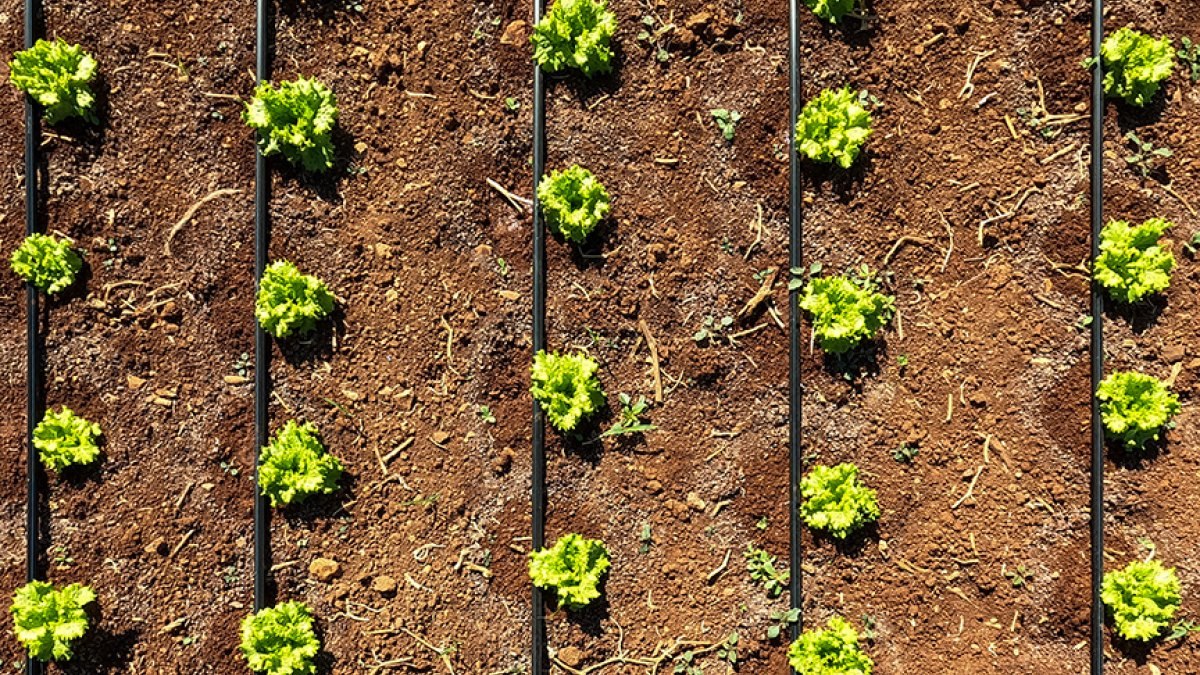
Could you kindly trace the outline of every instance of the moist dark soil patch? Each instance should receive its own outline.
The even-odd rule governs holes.
[[[1087,114],[1088,3],[1067,2],[928,5],[879,1],[870,22],[834,29],[802,17],[805,96],[849,83],[879,98],[874,135],[860,167],[849,173],[805,169],[805,259],[837,273],[865,263],[882,270],[901,313],[862,369],[830,370],[820,352],[805,350],[805,463],[855,461],[881,497],[882,521],[848,547],[805,534],[805,612],[809,626],[839,612],[860,626],[870,617],[876,673],[1082,673],[1086,666],[1088,448],[1087,281],[1074,267],[1087,257],[1087,119],[1047,127],[1039,114]],[[310,338],[275,347],[273,429],[292,416],[314,421],[349,473],[342,492],[272,518],[275,596],[306,601],[318,612],[328,673],[362,673],[381,665],[447,673],[439,649],[461,674],[529,671],[529,210],[509,205],[484,179],[530,198],[528,5],[285,3],[277,11],[276,79],[316,75],[337,93],[342,115],[335,172],[314,179],[275,164],[272,252],[325,279],[339,298],[339,317]],[[739,316],[770,268],[787,271],[787,6],[757,1],[650,6],[616,0],[621,51],[617,74],[591,85],[552,77],[548,92],[549,168],[581,162],[614,194],[613,220],[587,249],[550,241],[548,331],[552,349],[585,349],[600,361],[613,419],[618,392],[655,396],[646,334],[656,342],[664,395],[648,416],[660,428],[639,438],[550,443],[548,533],[603,537],[615,556],[602,605],[575,616],[552,611],[548,631],[556,660],[581,668],[623,653],[643,659],[682,639],[710,644],[738,632],[742,673],[786,673],[785,642],[766,640],[769,613],[787,608],[748,580],[740,554],[750,542],[787,558],[787,275],[781,273],[764,308]],[[48,135],[48,228],[73,236],[90,264],[86,290],[52,304],[46,316],[48,404],[69,405],[106,428],[106,460],[97,473],[74,480],[49,477],[47,562],[52,580],[89,582],[99,593],[100,620],[66,673],[241,673],[236,626],[251,604],[252,387],[243,354],[252,351],[252,142],[237,113],[253,84],[253,7],[166,2],[152,6],[106,2],[48,9],[48,33],[83,43],[101,60],[107,112],[101,132]],[[1193,518],[1194,432],[1196,265],[1177,249],[1180,264],[1163,310],[1135,333],[1121,317],[1105,317],[1112,364],[1175,377],[1185,408],[1161,453],[1138,466],[1109,465],[1109,564],[1140,556],[1143,536],[1184,578],[1186,615],[1196,615]],[[1176,73],[1159,114],[1130,120],[1109,107],[1107,173],[1110,217],[1172,217],[1178,242],[1196,230],[1195,146],[1200,89]],[[24,289],[8,274],[0,275],[1,436],[10,453],[0,480],[0,578],[9,590],[23,580]],[[0,163],[12,179],[0,199],[6,253],[23,233],[21,97],[8,88],[0,98]],[[1112,644],[1113,672],[1193,672],[1200,662],[1191,641],[1136,653]],[[1194,7],[1115,5],[1109,23],[1180,35],[1198,24]],[[1128,129],[1176,151],[1164,169],[1176,196],[1128,170],[1121,135]],[[676,24],[665,63],[636,36],[648,14]],[[222,187],[242,191],[204,206],[163,251],[168,231],[193,202]],[[19,46],[19,2],[3,1],[4,63]],[[733,339],[693,340],[707,317],[734,316]],[[742,112],[732,145],[719,136],[711,108]],[[316,557],[336,560],[339,574],[323,582],[308,572]],[[919,448],[911,464],[892,459],[903,443]],[[0,659],[21,658],[6,633]]]

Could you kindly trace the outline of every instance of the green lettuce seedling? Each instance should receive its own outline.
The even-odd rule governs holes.
[[[1127,221],[1113,221],[1106,225],[1101,232],[1100,253],[1095,262],[1094,279],[1107,289],[1113,298],[1123,303],[1133,303],[1143,298],[1166,290],[1170,284],[1171,272],[1176,262],[1170,250],[1160,245],[1160,239],[1173,224],[1161,218],[1152,218],[1137,226],[1131,226]]]
[[[607,399],[595,374],[600,367],[594,360],[583,354],[573,354],[565,355],[540,351],[535,355],[531,372],[531,393],[544,409],[548,419],[554,427],[564,432],[572,432],[583,419],[596,412]]]
[[[610,72],[613,53],[610,43],[617,26],[617,16],[607,8],[607,0],[556,0],[548,12],[535,26],[531,39],[533,46],[535,62],[546,72],[559,72],[568,68],[576,68],[588,77]]]
[[[1156,39],[1127,27],[1123,27],[1105,39],[1101,46],[1101,58],[1105,69],[1104,86],[1107,94],[1121,98],[1128,104],[1141,107],[1147,105],[1157,93],[1162,82],[1169,78],[1175,66],[1175,50],[1169,37]]]
[[[277,86],[266,82],[260,83],[242,115],[246,124],[258,132],[258,145],[264,157],[280,153],[291,163],[313,172],[323,172],[332,167],[334,156],[332,137],[338,114],[335,96],[330,89],[317,80],[301,77],[296,80],[282,82]]]
[[[30,657],[42,661],[69,661],[73,656],[73,644],[86,633],[90,622],[84,607],[96,599],[95,593],[88,587],[78,584],[70,584],[58,590],[49,583],[41,581],[32,581],[17,589],[14,595],[11,611],[14,618],[15,632],[18,642],[26,648]]]
[[[820,18],[835,24],[839,23],[843,17],[854,9],[855,4],[855,0],[805,0],[805,5],[815,13]]]
[[[814,332],[826,352],[836,354],[844,353],[856,347],[865,340],[873,339],[891,318],[895,310],[894,297],[881,294],[875,291],[877,285],[868,273],[857,279],[838,276],[811,279],[799,303],[800,308],[811,314]]]
[[[877,520],[880,514],[875,490],[866,487],[858,481],[858,467],[848,462],[834,466],[817,465],[801,481],[801,494],[803,498],[800,511],[805,523],[812,528],[824,531],[836,539],[844,539],[854,531]]]
[[[67,241],[48,235],[35,233],[26,237],[11,256],[11,266],[14,272],[23,279],[49,295],[56,294],[73,284],[83,264],[82,260]]]
[[[98,458],[100,450],[97,442],[102,433],[100,426],[77,415],[64,405],[59,412],[48,410],[33,432],[33,444],[44,466],[49,470],[60,471],[69,466],[90,464]]]
[[[1118,634],[1126,639],[1148,641],[1158,637],[1167,627],[1181,605],[1181,585],[1174,568],[1166,568],[1157,560],[1131,562],[1124,569],[1106,573],[1102,580],[1101,598],[1108,610]]]
[[[859,633],[841,616],[832,616],[824,628],[805,631],[789,648],[789,664],[799,675],[870,675],[874,663],[859,647]]]
[[[96,75],[97,61],[78,45],[72,45],[59,38],[54,41],[38,40],[31,49],[14,52],[14,59],[10,64],[10,78],[14,86],[29,95],[43,110],[44,121],[53,124],[72,117],[80,117],[92,123],[98,122],[94,112],[95,97],[89,85]]]
[[[315,660],[320,648],[320,643],[315,634],[313,617],[309,608],[301,602],[289,601],[244,617],[241,626],[241,650],[251,670],[269,675],[315,675],[317,671]]]
[[[555,171],[543,178],[538,187],[537,196],[548,224],[567,239],[576,243],[582,243],[608,215],[611,207],[610,197],[604,186],[587,170],[575,164],[564,171]]]
[[[530,554],[529,573],[533,585],[553,592],[561,606],[573,610],[581,609],[600,597],[599,585],[602,577],[611,565],[609,553],[602,541],[587,539],[578,534],[572,533],[559,538],[552,548],[535,551]]]
[[[796,122],[795,139],[798,150],[812,161],[823,163],[835,163],[844,170],[851,167],[871,133],[872,116],[863,103],[861,94],[846,87],[838,90],[825,90],[804,106]]]
[[[295,334],[304,335],[311,332],[319,321],[332,313],[335,299],[323,282],[314,276],[302,274],[293,263],[286,261],[277,261],[268,266],[263,273],[256,298],[255,315],[263,329],[276,338],[285,338]]]
[[[328,453],[320,440],[316,426],[311,423],[298,424],[295,420],[289,420],[260,452],[258,478],[261,491],[269,500],[273,507],[300,502],[314,494],[331,494],[337,490],[343,467],[339,459]]]
[[[1108,433],[1120,441],[1126,449],[1137,450],[1150,441],[1159,439],[1161,431],[1170,424],[1171,418],[1181,410],[1178,396],[1171,392],[1166,384],[1155,377],[1136,372],[1113,372],[1098,385],[1096,395],[1100,403],[1103,424]]]

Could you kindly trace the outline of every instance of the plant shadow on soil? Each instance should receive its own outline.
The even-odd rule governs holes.
[[[95,98],[92,111],[98,121],[94,123],[78,117],[63,120],[52,127],[53,133],[75,141],[69,145],[74,162],[85,163],[93,162],[100,154],[106,141],[111,110],[109,102],[110,86],[102,74],[98,74],[90,86]],[[42,175],[42,186],[48,185],[47,177]],[[43,121],[44,128],[49,126]],[[46,153],[42,152],[43,159]]]
[[[75,658],[67,662],[60,663],[56,666],[65,675],[99,675],[105,673],[123,673],[128,672],[135,644],[139,641],[141,632],[135,629],[130,629],[115,633],[101,625],[101,610],[96,602],[87,608],[91,624],[94,628],[88,631],[75,646]]]
[[[802,175],[807,176],[814,191],[820,193],[826,186],[842,205],[849,204],[857,195],[861,194],[863,182],[873,169],[874,157],[868,144],[849,169],[843,169],[839,166],[814,162],[802,157],[801,167]]]
[[[878,376],[880,372],[879,359],[880,355],[886,352],[886,345],[880,340],[872,340],[841,354],[823,352],[823,364],[827,373],[847,382],[857,391],[861,393],[862,381],[863,377],[871,377]]]
[[[878,521],[866,524],[850,533],[843,539],[838,539],[826,532],[813,530],[814,542],[819,544],[824,543],[831,543],[840,556],[855,558],[861,555],[870,543],[878,540],[879,534]]]
[[[574,97],[577,103],[586,108],[588,104],[606,96],[613,96],[620,90],[623,83],[622,75],[625,58],[623,50],[617,45],[613,44],[612,68],[609,72],[589,78],[571,69],[552,74],[546,73],[547,85],[546,91],[548,98],[556,86],[566,87]]]
[[[1106,447],[1109,458],[1119,468],[1132,471],[1142,469],[1147,464],[1152,463],[1161,456],[1170,453],[1165,439],[1149,442],[1137,449],[1128,449],[1112,439],[1107,439]]]
[[[569,433],[561,433],[562,442],[567,452],[574,455],[587,462],[594,467],[598,464],[604,451],[604,443],[600,436],[613,418],[612,411],[608,406],[604,406],[587,418],[581,421],[576,429]]]
[[[557,606],[553,609],[555,614],[564,613],[567,621],[576,626],[588,636],[594,638],[598,638],[604,634],[603,622],[610,618],[610,606],[606,587],[608,579],[607,574],[602,577],[598,587],[601,596],[582,609],[573,611]]]
[[[297,185],[315,195],[319,199],[333,205],[341,204],[343,200],[341,193],[342,184],[355,172],[362,154],[354,149],[355,137],[339,122],[331,133],[334,155],[332,166],[323,172],[312,172],[296,166],[281,156],[272,156],[269,160],[272,164],[272,169],[279,177],[282,183]]]
[[[356,489],[359,483],[359,476],[344,470],[338,483],[338,489],[332,493],[313,495],[299,503],[284,506],[274,511],[292,526],[301,525],[311,526],[318,520],[334,521],[351,519],[350,514],[343,509],[344,504],[357,500]]]
[[[328,317],[320,321],[312,332],[303,337],[292,337],[274,340],[286,363],[294,367],[306,364],[327,360],[333,357],[335,335],[339,337],[345,335],[345,310],[339,302]]]
[[[555,228],[547,227],[556,241],[564,245],[570,245],[571,249],[570,257],[577,270],[582,271],[591,268],[597,269],[604,266],[606,259],[603,252],[617,239],[618,227],[616,219],[609,217],[599,223],[595,229],[582,244],[567,241]]]
[[[1135,303],[1121,303],[1108,297],[1104,307],[1105,318],[1109,320],[1119,319],[1127,323],[1135,334],[1141,335],[1154,326],[1168,306],[1169,302],[1168,297],[1164,294],[1159,294]]]

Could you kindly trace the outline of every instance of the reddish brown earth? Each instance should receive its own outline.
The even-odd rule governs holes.
[[[805,462],[857,461],[885,511],[877,528],[847,547],[805,534],[805,617],[812,626],[834,613],[874,620],[876,673],[1084,673],[1088,604],[1088,419],[1087,282],[1076,266],[1088,256],[1087,120],[1042,130],[1017,111],[1038,109],[1040,83],[1050,114],[1087,115],[1088,2],[914,3],[879,1],[867,29],[829,29],[807,14],[802,19],[804,95],[849,83],[880,99],[870,151],[851,173],[805,167],[805,260],[837,273],[863,263],[885,271],[901,312],[871,362],[849,380],[805,349]],[[272,428],[295,416],[316,422],[349,471],[343,492],[273,518],[276,597],[308,601],[320,618],[326,672],[528,673],[529,213],[506,202],[485,178],[529,198],[530,78],[527,3],[282,3],[278,13],[276,77],[318,76],[339,95],[342,131],[335,171],[314,179],[275,163],[272,254],[325,279],[341,301],[336,321],[312,338],[275,347]],[[575,616],[556,611],[547,618],[557,672],[576,672],[615,656],[658,659],[680,639],[710,644],[738,632],[742,673],[786,673],[784,642],[765,640],[769,613],[787,607],[748,580],[740,554],[751,541],[787,558],[787,275],[781,273],[766,304],[735,321],[736,341],[692,339],[706,317],[736,316],[761,285],[755,273],[787,267],[787,16],[784,2],[647,4],[618,0],[620,65],[615,75],[583,86],[574,78],[551,78],[548,93],[549,168],[581,162],[614,194],[613,219],[587,248],[549,241],[548,332],[552,349],[584,349],[597,359],[614,414],[619,391],[655,398],[647,332],[656,344],[664,397],[648,414],[659,431],[600,443],[550,437],[548,536],[576,531],[604,539],[615,557],[602,606]],[[48,403],[69,405],[105,426],[106,460],[97,470],[48,479],[51,579],[92,583],[104,616],[66,673],[241,673],[236,626],[251,604],[252,383],[238,381],[237,362],[252,349],[253,144],[237,113],[253,85],[253,8],[169,2],[148,6],[117,2],[51,7],[47,33],[83,43],[101,60],[107,99],[102,133],[67,126],[48,138],[48,227],[74,237],[88,260],[89,277],[47,312]],[[1156,318],[1106,316],[1111,363],[1167,376],[1176,362],[1185,410],[1159,456],[1109,466],[1109,565],[1123,564],[1146,536],[1195,589],[1190,447],[1194,445],[1196,261],[1181,253],[1174,284]],[[1129,115],[1109,104],[1108,215],[1172,217],[1182,241],[1199,225],[1187,205],[1125,167],[1124,129],[1175,149],[1165,171],[1179,197],[1200,205],[1194,153],[1200,89],[1178,72],[1159,114]],[[0,481],[0,578],[9,590],[23,580],[24,448],[23,288],[0,274],[0,434],[9,453]],[[5,255],[23,235],[21,98],[8,88],[0,98],[0,164],[10,181],[0,200]],[[1193,640],[1140,652],[1112,645],[1113,672],[1189,673],[1200,668]],[[1192,6],[1116,4],[1110,22],[1178,35],[1198,23]],[[647,14],[676,25],[665,64],[636,39]],[[20,46],[20,3],[2,0],[3,62]],[[242,190],[204,205],[163,251],[168,231],[191,205],[217,188]],[[742,112],[733,144],[719,137],[710,108]],[[338,576],[321,582],[308,569],[319,556],[338,562]],[[920,448],[911,465],[891,458],[905,441]],[[22,657],[7,632],[0,654],[6,664]],[[1020,589],[1005,575],[1021,567],[1030,577]],[[976,55],[972,92],[959,96]],[[603,672],[647,672],[630,664]]]

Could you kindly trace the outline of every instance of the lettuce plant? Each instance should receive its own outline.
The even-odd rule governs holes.
[[[537,196],[548,224],[567,239],[576,243],[582,243],[607,216],[611,207],[610,195],[591,172],[576,164],[565,170],[552,172],[539,183]]]
[[[588,77],[610,72],[613,53],[610,43],[617,26],[617,17],[607,8],[607,0],[556,0],[551,8],[535,26],[531,39],[533,46],[535,62],[546,72],[556,72],[575,67]]]
[[[11,611],[14,618],[15,632],[18,642],[27,649],[30,657],[42,661],[68,661],[73,657],[72,644],[85,634],[89,626],[89,619],[83,607],[96,600],[95,594],[89,587],[78,584],[71,584],[56,590],[52,584],[41,581],[32,581],[17,589],[14,595]]]
[[[67,241],[48,235],[36,233],[26,237],[11,256],[11,267],[16,274],[42,291],[51,295],[58,293],[73,284],[83,264],[82,260]]]
[[[841,616],[833,616],[828,621],[825,628],[804,631],[789,649],[789,664],[799,675],[870,675],[874,663],[859,647],[859,633]]]
[[[529,574],[534,586],[554,592],[560,606],[573,610],[581,609],[600,597],[599,585],[602,577],[611,565],[609,553],[602,541],[587,539],[578,534],[572,533],[559,538],[551,548],[535,551],[530,554]]]
[[[97,442],[102,433],[100,426],[77,415],[65,405],[59,411],[47,410],[41,422],[34,428],[33,443],[42,462],[47,469],[60,471],[69,466],[90,464],[98,458],[100,451]]]
[[[328,453],[320,440],[316,426],[310,422],[299,424],[294,420],[289,420],[260,452],[258,478],[261,491],[269,500],[273,507],[300,502],[314,494],[330,494],[336,491],[343,469],[341,462],[334,456]]]
[[[858,467],[848,462],[834,466],[817,465],[801,481],[801,494],[804,500],[800,507],[801,515],[808,526],[826,532],[836,539],[844,539],[852,532],[878,519],[880,513],[875,490],[863,486],[858,480]]]
[[[10,78],[14,86],[27,94],[42,107],[44,120],[51,125],[72,117],[80,117],[92,123],[98,122],[94,112],[95,97],[89,86],[97,71],[97,61],[78,45],[72,45],[60,38],[54,41],[38,40],[31,49],[14,52],[14,58],[10,64]]]
[[[874,338],[892,316],[895,310],[894,297],[876,292],[876,284],[868,272],[855,279],[844,276],[814,278],[810,280],[799,302],[799,307],[811,314],[814,332],[825,352],[837,354],[844,353],[858,346],[861,342]]]
[[[241,626],[241,650],[251,670],[269,675],[315,675],[317,671],[315,660],[320,650],[320,643],[315,634],[313,617],[310,610],[303,602],[289,601],[244,617]]]
[[[1118,633],[1125,639],[1148,641],[1158,637],[1167,627],[1181,605],[1181,585],[1174,568],[1166,568],[1157,560],[1131,562],[1124,569],[1106,573],[1102,579],[1101,599],[1108,609]]]
[[[334,298],[323,282],[314,276],[302,274],[293,263],[286,261],[277,261],[268,266],[263,273],[256,298],[255,315],[263,329],[276,338],[285,338],[295,334],[303,335],[309,333],[316,327],[316,323],[330,314],[334,305]]]
[[[583,354],[562,354],[540,351],[535,355],[531,371],[531,394],[542,406],[551,424],[562,432],[570,432],[576,429],[580,421],[597,411],[607,399],[596,376],[599,366],[594,360]]]
[[[1132,303],[1150,295],[1164,291],[1169,287],[1171,272],[1176,262],[1170,250],[1160,245],[1160,239],[1173,224],[1161,218],[1152,218],[1137,226],[1131,226],[1127,221],[1111,221],[1101,231],[1100,253],[1095,262],[1094,277],[1097,282],[1107,289],[1113,298],[1123,303]]]
[[[855,5],[855,0],[804,0],[806,6],[810,9],[820,18],[834,24],[839,23],[842,18],[853,10]]]
[[[871,133],[872,116],[863,103],[861,94],[846,87],[838,90],[824,90],[814,99],[805,104],[796,122],[795,139],[798,150],[812,161],[823,163],[834,163],[846,170],[853,164]]]
[[[336,124],[338,112],[335,97],[331,90],[317,80],[301,77],[294,81],[284,81],[277,86],[266,82],[260,83],[242,115],[246,124],[258,132],[258,144],[263,156],[282,154],[291,163],[313,172],[323,172],[332,167],[334,155],[332,132]]]
[[[1169,78],[1175,66],[1175,50],[1169,37],[1156,39],[1127,27],[1123,27],[1105,39],[1101,46],[1101,57],[1105,70],[1104,86],[1107,94],[1121,98],[1128,104],[1141,107],[1147,105],[1157,93],[1162,82]]]
[[[1161,431],[1170,424],[1171,418],[1181,410],[1178,398],[1165,383],[1152,376],[1136,372],[1114,372],[1104,379],[1097,388],[1096,396],[1101,402],[1102,421],[1108,433],[1120,441],[1126,449],[1137,450],[1150,441],[1159,439]]]

